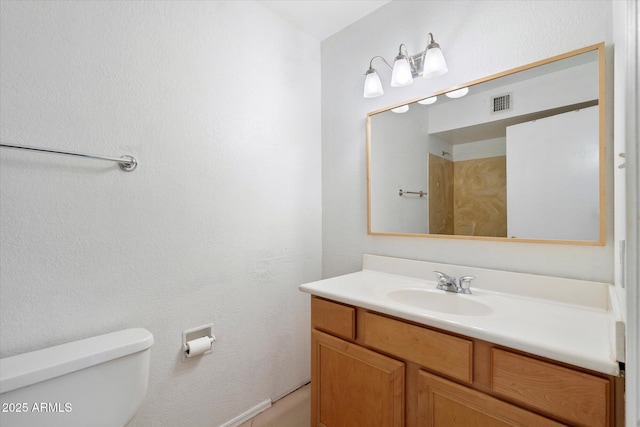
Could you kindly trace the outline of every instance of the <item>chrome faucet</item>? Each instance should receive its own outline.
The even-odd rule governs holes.
[[[437,283],[438,281],[437,289],[438,289],[450,292],[466,294],[471,294],[470,288],[471,280],[475,278],[474,276],[466,276],[460,277],[459,282],[457,282],[455,277],[450,276],[444,273],[438,271],[434,271],[437,275]]]

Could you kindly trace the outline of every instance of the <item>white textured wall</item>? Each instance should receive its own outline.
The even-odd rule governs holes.
[[[608,97],[607,164],[611,165],[612,69],[612,1],[403,1],[395,0],[322,43],[323,215],[323,276],[329,277],[361,269],[362,252],[376,254],[599,281],[613,281],[612,193],[612,173],[609,165],[607,180],[607,243],[605,247],[490,242],[466,240],[367,236],[366,185],[365,119],[368,112],[419,97],[531,62],[604,41],[607,46],[608,68]],[[399,43],[404,43],[411,55],[425,48],[428,32],[432,32],[445,53],[449,73],[431,80],[420,79],[404,88],[391,88],[388,84],[390,73],[381,62],[378,68],[386,93],[381,97],[367,100],[362,97],[363,76],[373,55],[384,55],[389,61],[397,54]]]
[[[1,1],[0,65],[2,141],[114,156],[130,153],[141,162],[136,172],[124,173],[111,163],[2,149],[0,160],[0,305],[0,353],[2,357],[129,327],[145,327],[155,334],[148,397],[132,426],[220,425],[259,403],[291,390],[309,379],[308,296],[297,291],[297,285],[321,278],[320,44],[283,21],[254,1],[95,1]],[[180,362],[181,331],[213,321],[217,341],[213,354],[187,363]]]

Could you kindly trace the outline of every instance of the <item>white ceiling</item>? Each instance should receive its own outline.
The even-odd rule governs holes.
[[[392,0],[258,0],[264,5],[284,19],[321,41],[336,33]]]

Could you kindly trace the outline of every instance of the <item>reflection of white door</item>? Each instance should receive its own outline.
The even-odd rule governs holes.
[[[507,232],[509,237],[543,239],[578,240],[599,241],[599,127],[598,106],[594,106],[529,122],[507,127]]]

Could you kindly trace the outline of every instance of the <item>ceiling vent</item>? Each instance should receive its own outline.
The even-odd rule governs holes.
[[[496,113],[511,110],[512,106],[511,93],[501,95],[492,97],[490,105],[491,105],[491,112]]]

